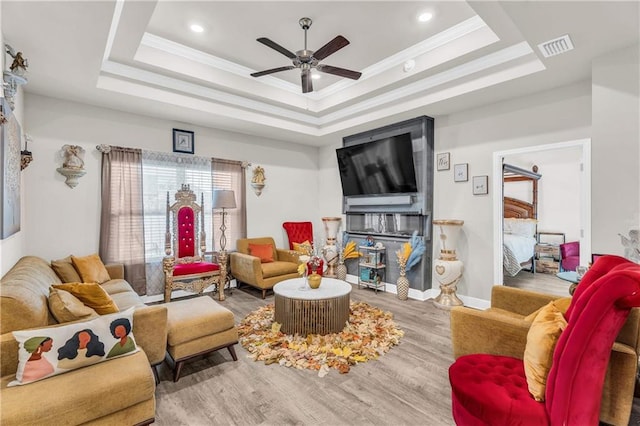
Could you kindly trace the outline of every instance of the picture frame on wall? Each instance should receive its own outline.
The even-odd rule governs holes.
[[[487,195],[488,193],[488,177],[489,176],[486,175],[482,176],[474,176],[473,179],[473,194],[476,195]]]
[[[446,153],[441,153],[437,154],[437,171],[442,171],[451,169],[450,168],[450,153],[448,152],[444,152]]]
[[[173,152],[183,153],[194,154],[194,132],[192,131],[177,129],[173,128]]]
[[[468,181],[468,163],[463,163],[461,164],[455,164],[454,167],[454,182],[464,182]]]

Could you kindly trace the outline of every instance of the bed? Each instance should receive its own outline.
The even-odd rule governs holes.
[[[532,196],[532,203],[509,197],[504,197],[503,215],[504,219],[503,236],[503,264],[505,272],[511,276],[515,276],[524,268],[528,268],[530,272],[535,273],[535,254],[537,222],[538,181],[541,177],[536,166],[530,171],[508,164],[503,164],[503,179],[504,183],[524,181],[531,182]]]

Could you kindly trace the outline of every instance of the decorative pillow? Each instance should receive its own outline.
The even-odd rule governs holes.
[[[524,354],[524,369],[529,391],[536,401],[544,401],[547,376],[551,367],[555,347],[560,335],[567,325],[563,315],[551,301],[550,303],[543,307],[534,320],[527,335],[527,341]]]
[[[293,248],[293,250],[301,254],[305,255],[309,255],[311,254],[312,246],[309,240],[307,240],[301,243],[292,242]]]
[[[71,256],[67,256],[66,258],[53,261],[51,261],[51,267],[61,280],[63,282],[78,282],[82,281],[77,271],[73,265],[72,261]]]
[[[64,326],[18,331],[14,331],[13,335],[19,344],[18,363],[16,379],[8,384],[8,386],[22,385],[79,368],[101,362],[109,359],[134,353],[139,350],[134,337],[131,331],[133,327],[133,315],[135,308],[132,307],[126,311],[111,315],[102,316],[89,321],[69,324]]]
[[[66,291],[70,293],[77,298],[84,304],[93,309],[100,315],[115,313],[119,311],[118,307],[106,291],[97,283],[67,283],[63,284],[54,284],[52,287]]]
[[[249,253],[253,256],[259,257],[262,263],[268,263],[274,261],[273,254],[273,246],[270,244],[253,244],[249,243]]]
[[[97,317],[99,316],[95,310],[87,306],[80,300],[70,293],[64,290],[58,289],[51,287],[48,302],[49,308],[56,320],[60,323],[64,323],[79,320],[86,320]]]
[[[91,282],[95,282],[101,284],[111,279],[105,266],[98,255],[98,253],[83,257],[79,257],[71,256],[71,259],[80,276],[82,282],[88,283]]]
[[[565,298],[560,298],[548,303],[553,304],[562,314],[564,317],[572,301],[572,297],[563,297]],[[533,322],[535,318],[542,309],[544,309],[544,306],[525,317],[524,320],[528,322]]]
[[[508,218],[504,218],[504,233],[528,237],[535,237],[536,232],[537,219],[528,219]]]

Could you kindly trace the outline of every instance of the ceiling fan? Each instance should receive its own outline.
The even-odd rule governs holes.
[[[297,68],[301,68],[302,93],[312,92],[313,88],[311,76],[311,69],[315,68],[317,71],[357,80],[361,77],[361,73],[359,72],[333,66],[320,64],[320,61],[349,44],[348,40],[340,35],[337,36],[315,52],[307,49],[307,31],[313,22],[310,18],[304,17],[299,20],[300,25],[304,31],[304,49],[296,52],[295,54],[269,39],[264,37],[256,39],[257,41],[279,52],[292,60],[293,65],[275,68],[253,73],[250,76],[258,77],[278,72],[290,70]]]

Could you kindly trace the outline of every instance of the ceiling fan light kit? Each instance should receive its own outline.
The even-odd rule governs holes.
[[[303,93],[308,93],[313,91],[311,72],[312,69],[322,72],[356,80],[360,79],[361,73],[359,72],[333,66],[320,64],[322,60],[349,44],[348,40],[340,35],[337,36],[315,52],[307,48],[307,31],[312,24],[312,19],[304,17],[299,20],[300,27],[304,30],[304,49],[298,50],[295,54],[282,46],[267,38],[263,37],[257,39],[257,41],[273,49],[286,56],[292,60],[293,65],[280,67],[252,73],[251,76],[258,77],[283,71],[291,70],[298,67],[301,71],[301,84]]]

